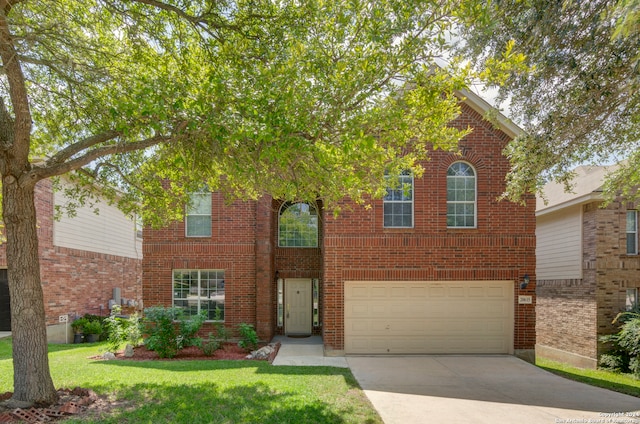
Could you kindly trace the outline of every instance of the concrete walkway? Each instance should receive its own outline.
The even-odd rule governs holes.
[[[386,424],[436,423],[465,424],[525,423],[529,424],[574,423],[625,423],[640,424],[640,399],[576,382],[554,375],[512,356],[416,356],[394,357],[350,357],[346,359],[351,370],[375,408]]]
[[[348,367],[345,357],[328,357],[324,356],[324,350],[321,336],[312,336],[300,338],[281,336],[277,336],[271,341],[281,343],[278,353],[272,364],[276,366],[317,366]]]
[[[0,331],[0,339],[7,337],[9,337],[11,336],[11,332],[7,331]]]

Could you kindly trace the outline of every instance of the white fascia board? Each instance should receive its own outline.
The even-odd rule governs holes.
[[[602,192],[595,191],[585,195],[571,199],[571,200],[551,206],[537,210],[535,214],[536,216],[540,216],[555,212],[571,206],[580,205],[590,203],[594,201],[599,201],[603,200]]]
[[[456,90],[456,95],[462,99],[464,103],[468,105],[482,116],[484,116],[488,111],[497,109],[475,93],[466,89]],[[506,133],[510,138],[514,138],[522,133],[524,130],[517,125],[515,123],[500,112],[497,115],[497,120],[500,126],[499,129]]]

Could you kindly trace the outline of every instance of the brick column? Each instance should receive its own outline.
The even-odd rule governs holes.
[[[256,235],[255,239],[256,283],[256,330],[260,339],[270,341],[274,334],[275,329],[274,290],[273,250],[272,235],[272,197],[266,196],[256,202]]]

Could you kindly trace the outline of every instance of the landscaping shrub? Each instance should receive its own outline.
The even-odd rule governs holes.
[[[611,344],[611,350],[606,354],[600,356],[600,367],[614,371],[629,372],[640,378],[640,313],[634,312],[622,312],[614,319],[614,323],[620,321],[622,324],[618,333],[601,337],[600,341]]]
[[[86,313],[83,317],[89,324],[89,332],[85,330],[85,333],[92,334],[98,334],[101,340],[107,339],[108,333],[104,324],[105,317],[98,315],[90,314]],[[95,332],[98,328],[98,324],[100,325],[100,329],[97,333]]]
[[[258,345],[258,339],[257,334],[252,325],[244,323],[240,323],[238,327],[239,328],[240,340],[237,345],[248,351],[251,351],[256,349]]]
[[[208,339],[203,341],[202,344],[201,349],[206,356],[212,356],[216,350],[221,349],[222,345],[221,341],[214,336],[211,331],[208,335]]]
[[[215,333],[211,332],[208,333],[208,339],[203,341],[201,348],[204,354],[208,356],[212,356],[216,350],[220,349],[224,343],[229,339],[230,335],[222,320],[222,311],[218,308],[216,308],[214,318],[215,322],[211,324],[215,328]]]
[[[183,348],[191,346],[201,346],[201,339],[196,334],[206,319],[206,314],[204,311],[197,315],[186,317],[182,309],[174,307],[165,307],[159,306],[145,309],[144,328],[144,332],[147,336],[144,341],[148,349],[156,351],[161,358],[173,358]]]
[[[105,326],[107,329],[107,351],[115,353],[119,350],[122,344],[126,342],[134,346],[140,345],[142,338],[140,319],[138,315],[134,313],[127,318],[120,317],[121,309],[120,305],[115,305],[112,310],[110,316],[105,319]]]

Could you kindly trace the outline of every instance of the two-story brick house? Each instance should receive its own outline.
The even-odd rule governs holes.
[[[537,333],[536,353],[541,356],[587,368],[596,368],[599,355],[605,352],[606,347],[599,342],[599,336],[616,332],[618,326],[611,323],[618,313],[637,306],[638,292],[640,285],[640,257],[638,253],[638,203],[617,199],[603,208],[604,197],[602,191],[605,175],[616,167],[582,166],[575,170],[574,186],[571,192],[566,192],[563,184],[549,183],[544,188],[545,198],[538,198],[537,217],[537,276],[538,280]]]
[[[481,118],[489,105],[471,93],[466,93],[461,116],[451,124],[474,130],[460,142],[461,155],[434,150],[421,178],[403,174],[400,187],[389,190],[386,198],[372,201],[369,209],[346,201],[340,215],[335,217],[318,205],[284,203],[268,198],[225,206],[220,193],[200,193],[183,220],[160,230],[145,229],[143,248],[143,292],[145,305],[179,305],[194,313],[204,309],[212,320],[217,314],[231,328],[244,321],[255,325],[261,339],[268,340],[276,334],[299,335],[322,334],[326,354],[496,353],[531,354],[535,344],[535,218],[533,197],[528,198],[525,206],[497,200],[505,188],[505,176],[510,166],[502,152],[507,142],[520,130],[504,118],[499,129]],[[520,288],[526,276],[530,285]]]

